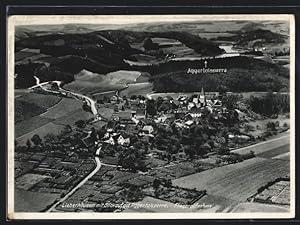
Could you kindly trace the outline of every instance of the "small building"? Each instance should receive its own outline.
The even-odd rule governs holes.
[[[135,118],[139,120],[141,119],[145,119],[146,117],[146,109],[144,108],[140,109],[137,109],[135,114]]]
[[[130,111],[120,111],[118,114],[119,121],[122,123],[126,123],[126,124],[130,123],[134,123],[132,120],[132,112]]]
[[[154,120],[156,123],[161,123],[165,122],[165,121],[167,118],[167,116],[163,115],[159,116]]]
[[[130,142],[130,139],[127,135],[127,137],[124,135],[120,135],[117,140],[117,143],[120,145],[125,146],[123,145],[128,146],[129,146]]]
[[[114,95],[110,98],[110,100],[112,103],[116,103],[118,101],[118,97]]]
[[[138,124],[137,125],[138,128],[143,128],[144,126],[152,124],[152,121],[146,118],[144,119],[139,120]]]
[[[114,145],[115,143],[115,139],[114,141],[113,137],[108,138],[110,139],[104,141],[104,143],[111,144],[109,145]]]
[[[149,125],[145,125],[147,126],[144,126],[142,130],[144,134],[151,134],[154,130],[153,126]]]
[[[128,124],[127,126],[126,124],[125,132],[128,134],[137,134],[138,132],[138,130],[136,126],[134,125]]]
[[[191,115],[192,118],[198,118],[202,116],[202,110],[199,108],[194,107],[194,108],[191,109],[189,115]]]
[[[196,106],[195,102],[189,102],[187,106],[187,109],[190,110],[195,107],[196,107]]]
[[[195,123],[193,122],[195,121],[189,120],[185,122],[185,125],[190,126]]]

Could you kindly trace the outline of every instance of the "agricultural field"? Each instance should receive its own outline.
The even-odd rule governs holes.
[[[189,189],[195,188],[198,190],[202,190],[206,189],[208,194],[220,196],[238,201],[246,201],[247,198],[255,194],[259,188],[274,180],[279,177],[283,177],[289,175],[289,162],[280,160],[273,160],[258,158],[253,158],[240,163],[219,167],[199,173],[194,174],[173,180],[173,185]]]
[[[254,212],[271,212],[275,213],[278,212],[278,213],[289,212],[289,209],[281,206],[267,204],[259,203],[241,203],[235,207],[232,212],[237,213],[241,213],[245,212],[249,213]]]
[[[278,155],[274,157],[273,158],[273,159],[277,159],[289,161],[290,159],[290,152],[286,152],[288,153],[284,153],[280,155]]]
[[[26,120],[38,115],[47,111],[47,109],[48,109],[56,104],[58,104],[61,99],[61,98],[56,96],[50,95],[46,95],[35,93],[27,93],[21,92],[22,97],[21,95],[17,98],[15,98],[15,122],[18,123],[24,120]]]
[[[17,179],[16,180],[16,187],[20,189],[27,190],[28,190],[36,184],[48,177],[48,176],[37,174],[28,173],[23,175]]]
[[[15,61],[17,62],[23,60],[28,57],[35,56],[33,55],[38,55],[37,53],[24,51],[20,51],[16,53],[15,56]]]
[[[87,94],[92,95],[98,93],[110,91],[114,91],[122,89],[126,87],[126,84],[115,84],[113,83],[103,75],[99,75],[96,77],[92,76],[89,74],[85,75],[83,75],[79,78],[75,77],[75,81],[72,82],[65,85],[64,84],[64,88],[71,91],[78,92],[83,94]]]
[[[287,153],[290,151],[290,145],[288,144],[289,145],[284,145],[274,149],[267,151],[261,153],[256,155],[258,157],[267,158],[271,158],[282,155],[282,154]]]
[[[53,106],[59,102],[62,98],[57,96],[44,94],[34,93],[30,93],[25,95],[24,95],[20,98],[17,100],[24,100],[22,101],[32,102],[41,107],[47,109]]]
[[[21,145],[26,143],[27,140],[32,138],[33,135],[37,134],[42,138],[49,133],[51,133],[57,135],[64,129],[64,125],[54,124],[53,122],[49,122],[45,121],[48,122],[44,125],[42,125],[38,123],[37,124],[36,126],[32,125],[33,128],[29,131],[27,132],[21,136],[20,135],[17,139],[16,137],[17,142]],[[48,120],[50,119],[42,118]]]
[[[287,134],[283,135],[285,136],[280,136],[271,140],[264,142],[252,145],[232,151],[232,152],[240,154],[246,154],[250,152],[252,150],[257,155],[261,153],[269,151],[286,145],[289,145],[290,140],[290,136]]]
[[[106,74],[107,79],[109,79],[112,84],[126,84],[134,82],[136,82],[137,78],[141,75],[141,72],[137,71],[132,71],[121,70],[117,71]]]
[[[98,108],[98,113],[105,118],[109,120],[112,116],[114,112],[114,110],[110,108],[103,107],[99,107],[101,108]]]
[[[14,193],[15,197],[15,207],[15,211],[20,212],[40,212],[44,210],[45,210],[48,205],[53,204],[54,201],[60,197],[60,194],[54,194],[46,193],[34,192],[22,190],[16,188]]]
[[[171,45],[175,46],[176,45],[181,45],[183,44],[179,41],[175,39],[166,38],[162,38],[156,37],[155,38],[151,38],[152,42],[155,43],[159,44],[159,46]]]
[[[221,196],[217,196],[211,195],[210,194],[203,197],[194,203],[204,207],[199,207],[197,212],[207,213],[210,212],[210,213],[215,212],[221,212],[226,213],[224,212],[229,212],[240,202],[231,199],[225,198]]]
[[[21,97],[21,96],[29,94],[31,91],[32,90],[26,89],[15,89],[14,92],[14,97],[15,99]]]
[[[166,54],[175,54],[177,58],[178,57],[185,57],[194,56],[198,56],[198,54],[192,49],[184,45],[182,46],[175,46],[164,48],[163,47],[163,52]]]
[[[135,54],[131,55],[131,58],[134,58],[137,62],[141,63],[152,64],[158,64],[160,61],[155,57],[150,55],[142,54]]]
[[[50,109],[46,112],[41,115],[41,117],[51,119],[57,119],[63,116],[80,108],[82,108],[82,102],[79,101],[74,99],[68,98],[63,98],[56,106]]]
[[[99,129],[100,129],[108,123],[104,121],[98,121],[92,124],[92,125],[88,125],[88,128],[90,126],[90,128],[93,127],[98,130]]]
[[[58,124],[67,125],[69,125],[73,126],[74,125],[76,121],[81,120],[87,120],[93,117],[93,114],[92,114],[81,109],[77,109],[77,110],[71,112],[55,120],[53,123]]]
[[[127,89],[120,91],[120,96],[125,96],[138,95],[142,95],[144,96],[153,91],[153,84],[149,82],[147,82],[143,83],[129,84]]]
[[[17,138],[17,140],[23,135],[35,130],[36,129],[45,125],[53,121],[53,119],[47,118],[40,116],[36,116],[26,120],[25,120],[16,124],[15,125],[15,138]]]

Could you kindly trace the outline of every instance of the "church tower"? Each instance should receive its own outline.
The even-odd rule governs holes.
[[[202,86],[201,93],[199,95],[199,101],[201,105],[201,107],[207,106],[206,105],[206,98],[205,93],[203,88]]]

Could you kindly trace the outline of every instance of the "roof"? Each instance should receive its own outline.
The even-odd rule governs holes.
[[[144,109],[137,109],[136,111],[136,115],[139,116],[145,115],[146,114],[146,110]]]
[[[143,127],[143,131],[144,130],[150,131],[153,130],[153,126],[149,125],[147,125]]]
[[[119,119],[122,120],[131,120],[132,116],[132,115],[131,111],[120,111],[118,114]]]
[[[187,125],[192,125],[194,122],[191,120],[189,120],[184,123]]]
[[[140,122],[146,125],[153,123],[152,122],[152,120],[145,118],[143,119],[141,119]]]
[[[128,133],[132,133],[133,134],[138,132],[138,131],[134,125],[127,125],[126,128],[125,132]]]
[[[203,111],[199,108],[197,108],[193,107],[192,109],[191,107],[190,113],[200,113]]]

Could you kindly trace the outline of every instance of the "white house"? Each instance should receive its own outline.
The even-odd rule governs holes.
[[[111,137],[107,140],[103,142],[113,145],[115,144],[115,143],[114,139]]]
[[[149,125],[145,125],[147,126],[144,126],[142,130],[144,134],[151,134],[154,130],[153,126]]]
[[[124,145],[129,145],[130,143],[130,139],[129,138],[125,138],[121,135],[120,135],[117,140],[118,144],[123,146]]]

